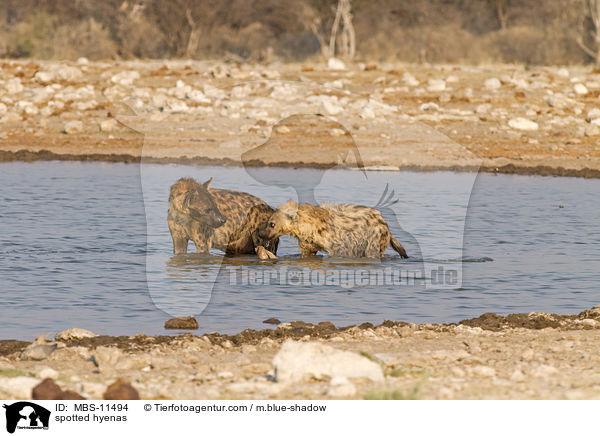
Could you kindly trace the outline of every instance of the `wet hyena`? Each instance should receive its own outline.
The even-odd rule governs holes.
[[[320,206],[314,206],[310,204],[297,204],[292,199],[278,208],[261,230],[261,236],[267,238],[274,238],[286,234],[292,235],[298,239],[302,256],[314,256],[319,250],[333,256],[380,258],[389,245],[404,258],[408,257],[403,247],[391,234],[387,225],[380,212],[367,206],[352,204],[324,204]]]
[[[207,253],[212,247],[230,254],[254,254],[259,247],[263,247],[259,252],[260,257],[274,257],[270,254],[277,252],[278,238],[261,238],[258,233],[259,227],[265,224],[274,211],[262,199],[243,192],[210,188],[211,179],[202,185],[191,178],[182,178],[171,187],[169,203],[168,225],[172,236],[175,254],[186,253],[189,239],[194,242],[197,252]]]

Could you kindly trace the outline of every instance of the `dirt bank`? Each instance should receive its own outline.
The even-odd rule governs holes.
[[[25,160],[84,160],[170,162],[227,165],[262,165],[330,167],[339,163],[355,166],[357,155],[351,151],[355,145],[365,166],[376,169],[487,171],[512,173],[596,177],[600,176],[600,71],[584,67],[525,67],[504,65],[469,67],[455,65],[435,66],[403,64],[348,65],[342,70],[329,69],[326,64],[238,64],[172,61],[116,63],[72,63],[4,61],[0,75],[0,161]],[[255,148],[266,143],[266,147],[259,154]]]
[[[281,324],[274,329],[248,330],[232,336],[214,333],[203,335],[113,337],[98,336],[76,339],[67,335],[54,342],[35,342],[0,341],[0,397],[9,399],[26,396],[42,378],[51,377],[63,388],[71,390],[87,398],[100,398],[108,385],[120,377],[131,382],[143,398],[197,399],[252,398],[370,398],[467,399],[495,398],[512,399],[563,399],[600,398],[600,357],[597,351],[600,344],[600,306],[577,315],[557,315],[537,313],[502,316],[487,314],[455,324],[421,325],[389,321],[377,326],[369,324],[340,328],[326,322],[315,325],[299,322]],[[304,360],[311,363],[298,366]]]

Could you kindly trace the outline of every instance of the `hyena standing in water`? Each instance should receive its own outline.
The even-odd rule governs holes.
[[[278,238],[261,238],[258,233],[259,227],[265,223],[274,211],[262,199],[243,192],[209,188],[213,178],[202,184],[191,178],[182,178],[171,187],[169,201],[168,224],[172,236],[175,255],[187,253],[188,240],[193,240],[198,253],[207,253],[212,247],[230,254],[251,254],[258,253],[260,258],[273,258],[277,250]]]
[[[325,252],[332,256],[381,258],[389,245],[403,258],[408,257],[404,248],[391,234],[387,224],[378,210],[366,206],[354,204],[324,204],[320,206],[314,206],[310,204],[297,204],[291,200],[278,208],[269,219],[266,225],[261,228],[260,235],[265,238],[274,238],[287,234],[297,237],[302,257],[313,256],[319,251]]]

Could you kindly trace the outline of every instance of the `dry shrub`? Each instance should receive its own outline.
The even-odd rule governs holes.
[[[10,34],[5,51],[12,57],[27,57],[41,59],[74,59],[83,56],[93,59],[101,59],[113,57],[116,51],[116,47],[110,36],[109,31],[92,18],[66,25],[61,25],[58,17],[39,12],[16,24]]]
[[[219,58],[233,55],[247,59],[265,59],[268,53],[285,60],[299,60],[321,54],[318,36],[327,42],[338,0],[78,0],[0,0],[0,56],[69,59],[85,56],[89,58]],[[357,57],[366,60],[387,60],[478,63],[485,62],[517,62],[531,64],[557,64],[586,62],[591,61],[576,44],[575,40],[584,11],[584,0],[504,0],[506,29],[501,29],[496,0],[351,0],[357,39]]]
[[[58,28],[52,38],[53,52],[51,57],[57,59],[76,59],[82,56],[93,60],[106,59],[115,57],[117,50],[115,42],[111,39],[109,31],[99,23],[92,18],[78,22],[74,25],[63,25]]]
[[[565,36],[550,35],[548,29],[519,26],[511,28],[488,35],[485,39],[484,44],[493,59],[499,62],[512,62],[528,64],[569,64],[581,62],[581,55],[574,40]]]
[[[168,51],[163,33],[157,32],[155,23],[151,20],[141,19],[130,20],[127,16],[120,16],[118,20],[118,25],[115,37],[118,44],[118,53],[120,57],[127,58],[156,58],[169,57]]]
[[[398,28],[389,31],[384,34],[379,33],[368,39],[357,38],[359,42],[358,49],[361,57],[367,60],[386,60],[390,61],[399,60],[410,62],[417,62],[421,61],[447,63],[452,62],[462,63],[461,62],[471,63],[488,60],[485,51],[477,43],[477,37],[455,25],[448,25],[433,28],[427,27],[417,29],[413,28]]]

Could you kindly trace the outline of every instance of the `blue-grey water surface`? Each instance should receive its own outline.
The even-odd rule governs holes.
[[[535,311],[575,313],[600,303],[600,211],[598,204],[600,180],[460,173],[368,172],[366,176],[356,171],[263,168],[251,175],[241,168],[65,162],[0,163],[0,339],[32,339],[35,335],[78,327],[110,335],[164,334],[163,322],[174,315],[196,315],[202,332],[236,333],[246,328],[266,328],[262,321],[273,316],[284,321],[330,321],[339,326],[390,319],[417,322],[452,322],[490,312],[503,314]],[[393,232],[405,246],[411,258],[401,261],[390,248],[382,261],[321,258],[300,260],[296,242],[286,237],[281,242],[278,261],[263,262],[252,256],[225,258],[216,251],[207,256],[192,254],[174,257],[166,220],[169,186],[181,176],[191,176],[203,181],[214,175],[213,187],[242,190],[258,196],[275,206],[297,196],[290,186],[303,181],[309,186],[317,185],[313,194],[317,201],[352,202],[375,206],[388,184],[399,201],[382,210]],[[344,283],[350,271],[371,276],[386,269],[421,273],[411,285]],[[292,278],[294,273],[330,273],[343,272],[342,282],[322,284]],[[431,269],[453,272],[446,281],[432,279]],[[264,282],[265,272],[278,274],[272,282]]]

